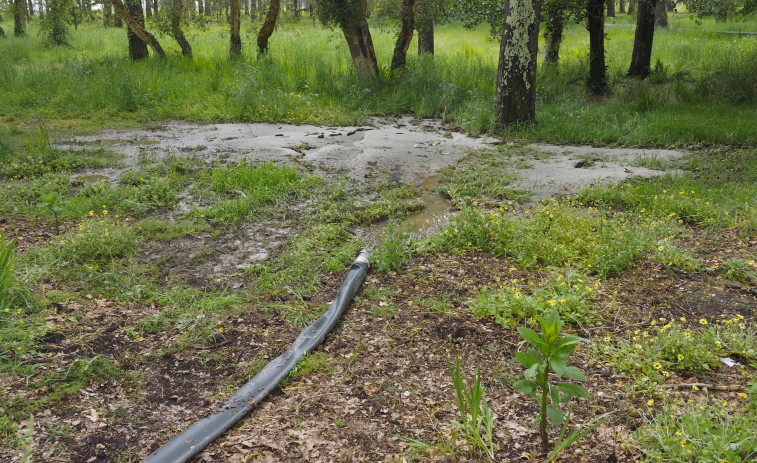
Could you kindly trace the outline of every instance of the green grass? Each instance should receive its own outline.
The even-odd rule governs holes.
[[[441,118],[475,133],[493,130],[493,104],[498,44],[489,40],[485,27],[466,32],[458,23],[438,26],[434,59],[419,59],[411,44],[408,71],[390,76],[385,70],[379,82],[357,82],[342,35],[332,30],[312,27],[308,22],[280,26],[271,39],[271,55],[258,60],[253,46],[245,46],[243,60],[229,61],[226,27],[211,25],[205,32],[189,29],[195,55],[192,60],[180,56],[173,40],[161,37],[169,58],[132,63],[126,58],[125,31],[86,24],[73,34],[71,47],[45,47],[36,33],[37,22],[30,23],[28,38],[9,37],[0,42],[0,116],[6,121],[48,120],[57,127],[90,129],[106,122],[115,125],[165,119],[185,119],[199,121],[262,121],[322,124],[357,124],[368,115],[410,115]],[[657,31],[652,59],[657,65],[651,78],[644,82],[622,77],[629,64],[633,39],[632,19],[620,14],[608,28],[607,58],[612,94],[602,100],[588,99],[583,85],[588,71],[587,33],[583,25],[568,23],[559,71],[539,70],[537,114],[539,127],[517,133],[519,137],[547,141],[640,144],[754,143],[756,135],[750,122],[757,117],[754,87],[757,82],[757,49],[755,37],[716,33],[721,26],[708,21],[699,26],[685,15],[672,15],[670,29]],[[387,68],[395,39],[393,31],[374,29],[372,33],[381,67]],[[244,42],[252,45],[255,30],[245,23]],[[748,29],[755,19],[736,25]]]

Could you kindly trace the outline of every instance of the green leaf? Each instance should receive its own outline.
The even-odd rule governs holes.
[[[544,341],[540,335],[534,331],[528,328],[522,327],[518,327],[517,330],[522,337],[539,351],[544,354],[548,353],[547,352],[546,345]]]
[[[572,345],[577,344],[580,342],[580,338],[578,336],[572,335],[562,337],[555,345],[555,348],[558,349],[564,346]]]
[[[549,362],[556,374],[560,377],[565,374],[566,366],[565,360],[560,359],[561,358],[550,357]]]
[[[532,378],[537,375],[537,370],[540,364],[536,363],[524,371],[524,376],[527,378]]]
[[[560,409],[552,405],[547,405],[547,414],[549,418],[552,422],[560,424],[563,423],[564,419],[563,415]]]
[[[542,361],[542,358],[535,349],[529,349],[528,353],[516,352],[515,355],[516,359],[523,367],[528,368]]]
[[[569,366],[564,369],[562,377],[563,375],[567,378],[579,381],[584,381],[587,379],[576,366]]]
[[[535,394],[537,386],[533,381],[527,380],[519,380],[514,383],[513,386],[515,390],[526,395],[530,397],[535,398]]]
[[[589,393],[583,386],[573,383],[558,383],[556,386],[562,393],[570,397],[587,398],[589,397]]]
[[[551,398],[554,405],[559,405],[560,401],[560,397],[559,390],[551,384],[549,385]]]

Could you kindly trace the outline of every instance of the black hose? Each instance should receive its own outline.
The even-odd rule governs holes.
[[[214,440],[243,418],[254,406],[262,401],[289,373],[297,364],[302,357],[315,349],[335,326],[360,287],[370,266],[370,261],[373,251],[371,247],[362,249],[351,267],[349,273],[326,313],[299,334],[290,349],[269,363],[247,383],[228,399],[220,411],[203,418],[150,454],[142,463],[181,463],[187,461],[199,453]]]

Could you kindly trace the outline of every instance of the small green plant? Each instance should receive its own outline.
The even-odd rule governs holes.
[[[95,217],[81,221],[76,230],[62,236],[59,242],[54,244],[54,254],[61,259],[79,264],[105,264],[117,259],[132,256],[136,242],[136,234],[125,224],[118,224],[108,219]]]
[[[547,318],[541,320],[541,334],[521,326],[516,330],[532,346],[526,353],[520,352],[515,354],[516,360],[527,369],[524,373],[525,379],[514,382],[514,389],[538,401],[540,411],[535,421],[538,425],[542,448],[545,452],[549,450],[548,422],[563,424],[563,428],[549,460],[555,459],[558,453],[590,432],[602,423],[606,414],[593,420],[587,425],[565,437],[570,414],[565,416],[560,408],[561,404],[567,403],[572,397],[583,398],[589,397],[588,391],[582,386],[575,383],[566,382],[552,383],[550,377],[551,372],[558,378],[565,377],[579,382],[587,379],[576,366],[566,366],[567,359],[578,345],[580,338],[574,335],[560,337],[561,320],[556,309]]]
[[[412,254],[412,250],[410,238],[408,234],[402,232],[397,224],[390,220],[386,230],[383,234],[383,238],[376,255],[374,258],[375,269],[379,272],[399,271],[401,265],[410,260]]]
[[[61,197],[57,192],[51,192],[40,197],[41,201],[36,207],[45,215],[53,218],[56,232],[56,234],[60,234],[60,215],[65,211],[60,207]]]
[[[477,370],[470,389],[467,388],[462,376],[461,365],[456,357],[454,368],[451,364],[449,368],[456,391],[458,407],[460,415],[460,421],[455,423],[459,431],[463,434],[471,449],[478,449],[484,453],[489,461],[493,461],[495,449],[493,442],[493,414],[487,403],[484,389],[481,379],[480,366],[477,366]]]
[[[6,242],[4,233],[0,230],[0,310],[6,309],[10,304],[10,291],[14,283],[13,266],[15,259],[15,254],[14,250],[17,239]]]
[[[720,274],[725,278],[732,280],[746,282],[752,280],[757,280],[757,272],[751,269],[755,268],[755,261],[737,258],[733,258],[723,262],[722,266],[720,268]]]

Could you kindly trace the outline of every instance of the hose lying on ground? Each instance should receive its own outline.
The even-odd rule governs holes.
[[[247,383],[228,399],[220,411],[203,418],[150,454],[142,463],[184,463],[199,453],[214,440],[240,420],[257,404],[261,402],[281,381],[285,379],[303,356],[313,351],[335,326],[357,292],[365,277],[370,265],[373,247],[362,249],[350,269],[349,273],[326,313],[299,334],[290,349],[269,363]]]

